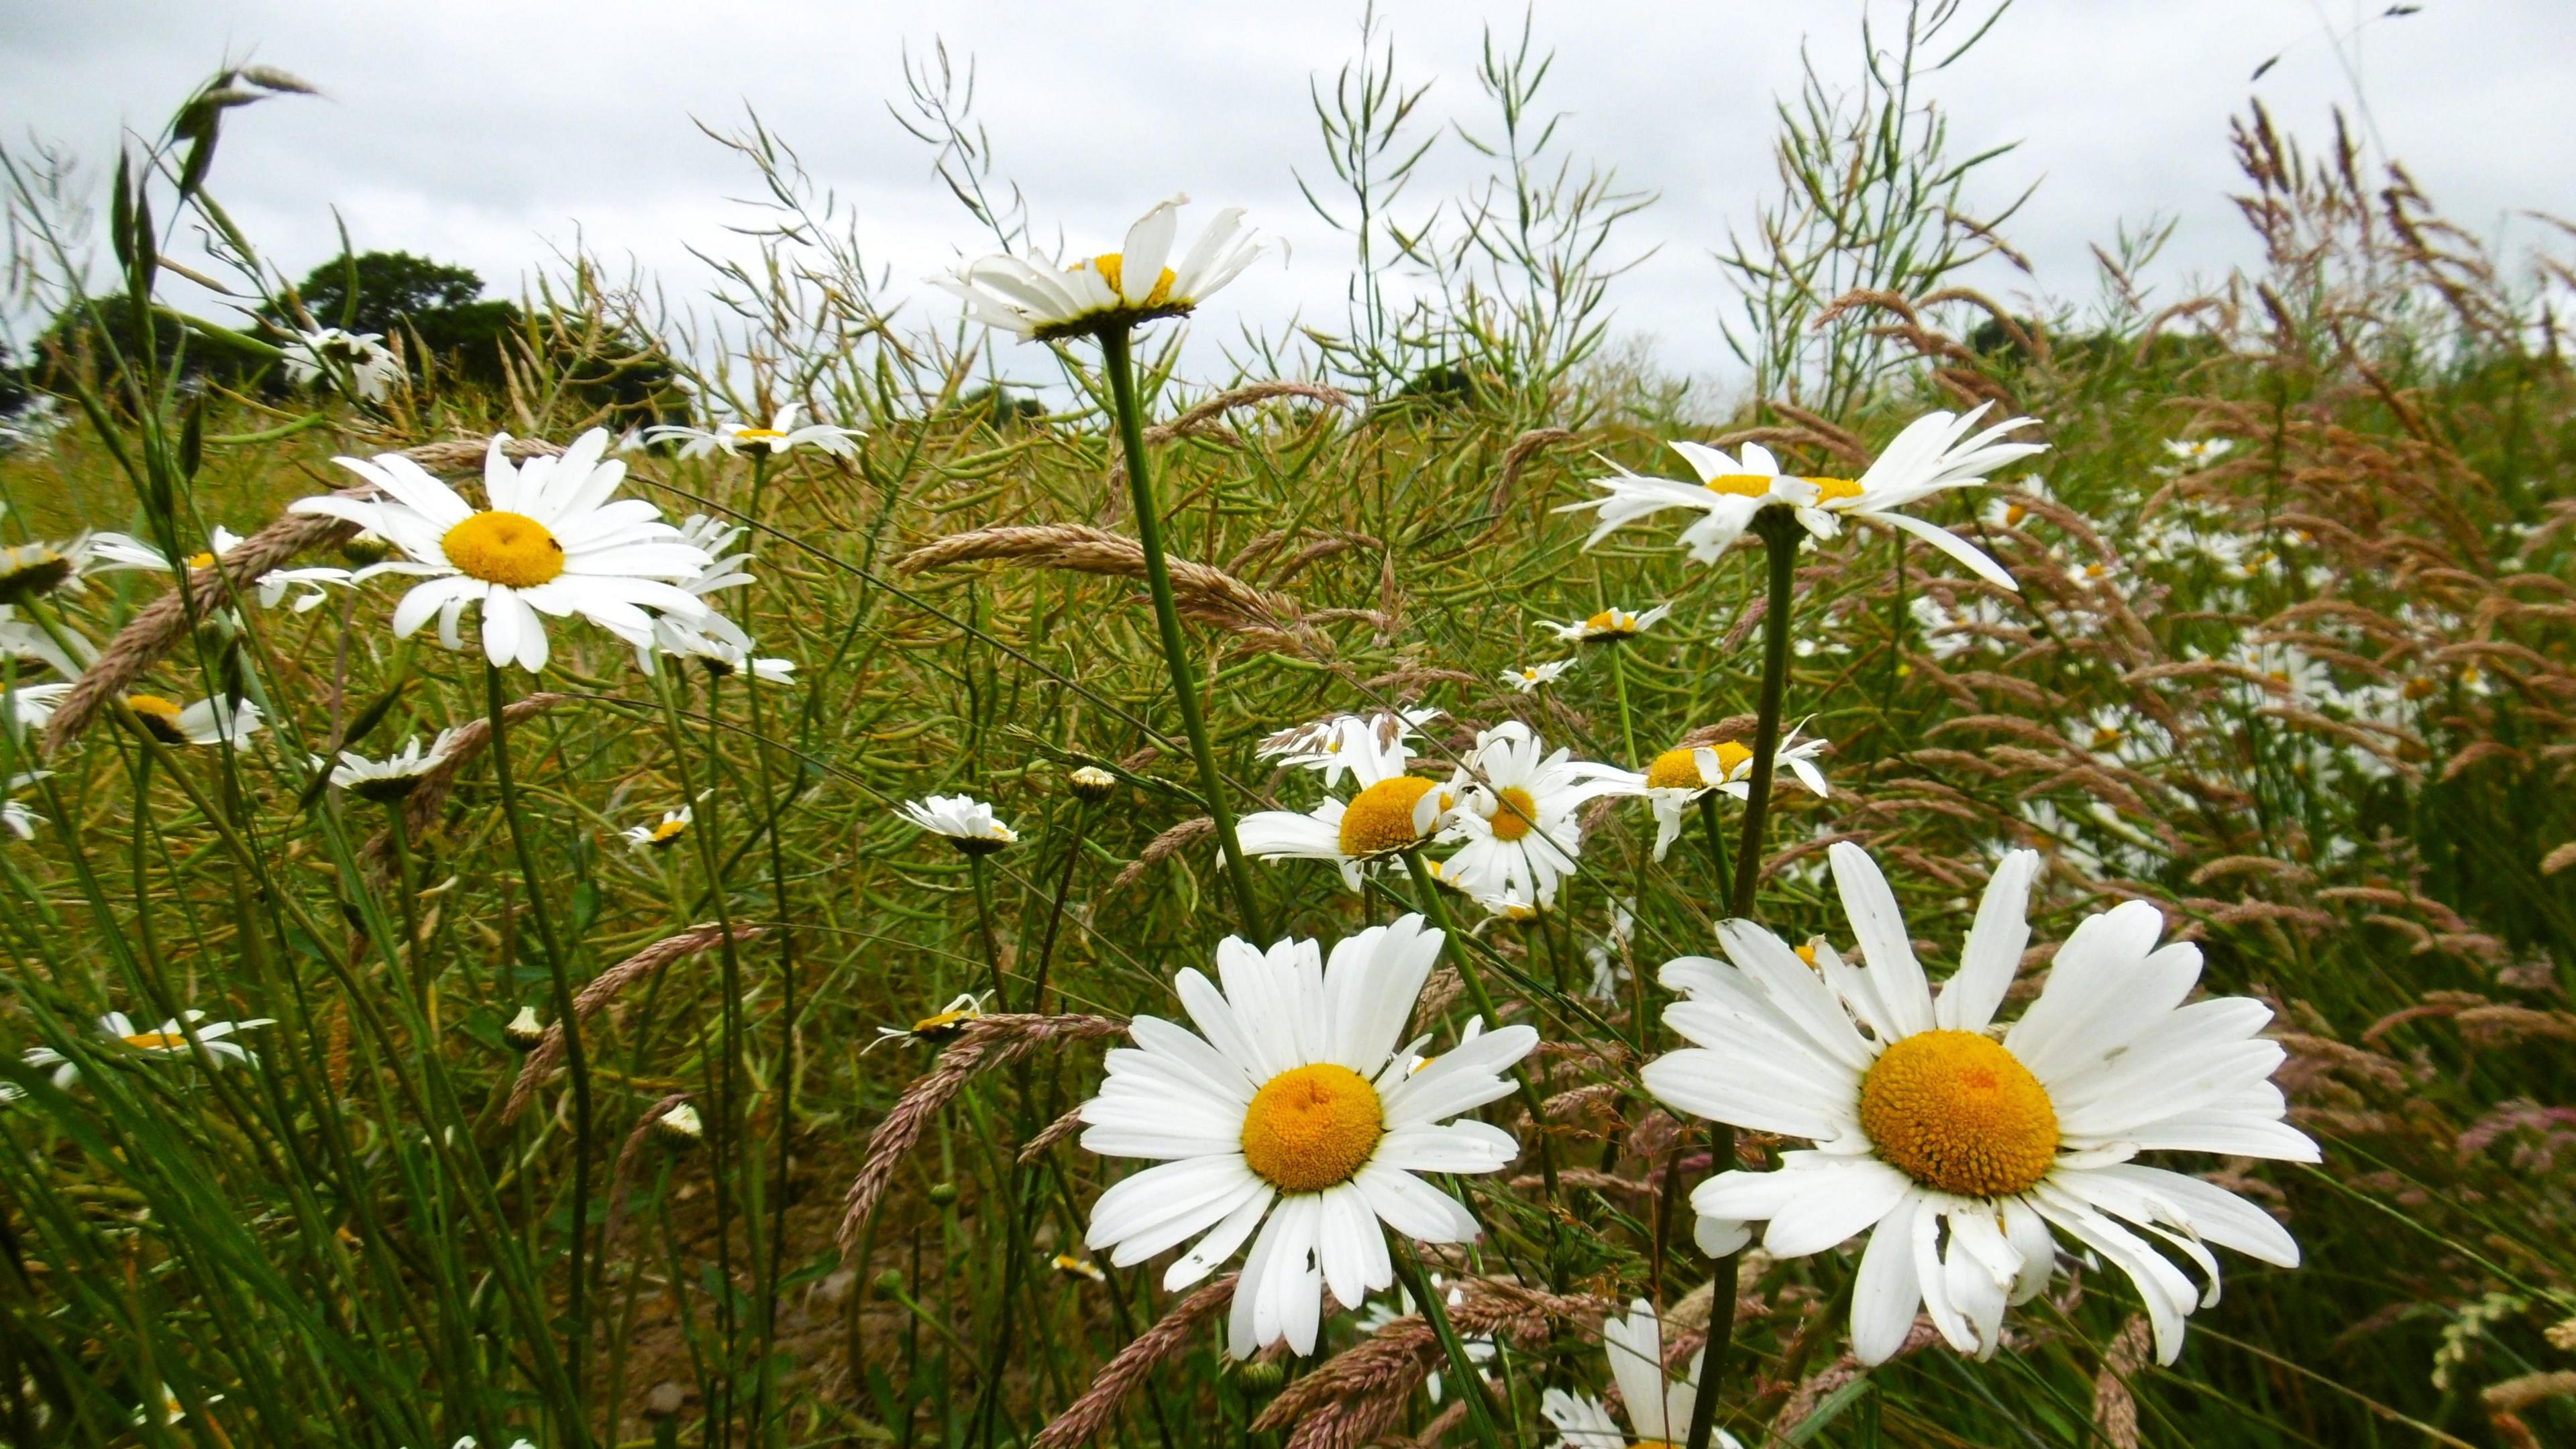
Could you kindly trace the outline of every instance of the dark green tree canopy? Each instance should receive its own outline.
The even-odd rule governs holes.
[[[503,336],[520,322],[520,310],[509,301],[483,299],[483,280],[471,269],[403,252],[370,252],[334,258],[312,269],[295,290],[315,324],[403,339],[431,356],[452,362],[468,377],[490,384],[499,379],[498,349]],[[290,310],[275,304],[261,314],[281,327],[293,327]]]

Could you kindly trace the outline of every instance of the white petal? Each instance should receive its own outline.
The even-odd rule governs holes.
[[[1982,1032],[2013,981],[2030,932],[2027,920],[2028,893],[2039,864],[2038,852],[2018,849],[2006,855],[1992,875],[1964,947],[1960,966],[1935,1001],[1935,1022],[1942,1029]]]
[[[1885,879],[1867,853],[1849,842],[1836,842],[1828,852],[1841,901],[1870,970],[1880,1003],[1895,1017],[1888,1024],[1899,1037],[1934,1029],[1933,1007],[1926,979],[1914,953],[1897,903]]]

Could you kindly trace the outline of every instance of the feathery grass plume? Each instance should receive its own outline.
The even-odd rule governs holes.
[[[2145,1366],[2150,1352],[2150,1325],[2143,1315],[2130,1315],[2103,1353],[2101,1367],[2095,1380],[2092,1416],[2094,1427],[2113,1449],[2140,1449],[2139,1419],[2136,1401],[2128,1380]]]
[[[1031,1440],[1031,1449],[1072,1449],[1108,1427],[1125,1401],[1144,1385],[1157,1367],[1185,1349],[1193,1333],[1229,1305],[1240,1277],[1230,1272],[1205,1283],[1186,1296],[1151,1327],[1134,1338],[1095,1377],[1089,1388]]]
[[[193,618],[206,618],[236,598],[241,589],[310,549],[338,543],[357,534],[355,526],[336,519],[287,513],[232,548],[214,566],[191,570],[178,586],[138,613],[119,633],[58,704],[43,740],[47,752],[57,752],[78,739],[108,700],[123,697],[186,633]],[[400,453],[432,473],[452,473],[479,467],[489,444],[458,440],[416,446]],[[557,455],[560,446],[514,438],[505,450],[513,458]],[[344,497],[373,497],[373,488],[341,490]]]
[[[651,944],[593,978],[574,997],[576,1019],[586,1022],[631,984],[678,960],[731,943],[741,944],[761,937],[765,927],[737,924],[729,933],[721,926],[709,924],[696,927]],[[503,1121],[515,1121],[566,1053],[565,1024],[559,1020],[549,1024],[539,1045],[526,1057],[503,1111]]]
[[[849,1188],[837,1239],[845,1255],[854,1252],[861,1231],[902,1162],[931,1121],[980,1070],[1007,1063],[1048,1042],[1096,1040],[1125,1033],[1129,1024],[1121,1018],[1082,1014],[1046,1015],[994,1014],[968,1021],[930,1070],[909,1086],[873,1132],[861,1167]]]
[[[1191,436],[1212,436],[1238,447],[1243,441],[1217,421],[1233,409],[1283,397],[1303,398],[1345,411],[1358,407],[1357,400],[1338,389],[1318,383],[1291,381],[1264,381],[1226,390],[1181,412],[1167,422],[1146,427],[1143,435],[1149,443],[1160,444]],[[1126,465],[1123,455],[1113,455],[1108,476],[1112,483],[1123,481]]]
[[[1252,1425],[1254,1432],[1289,1430],[1288,1449],[1367,1449],[1395,1425],[1431,1373],[1445,1363],[1442,1347],[1431,1325],[1417,1312],[1399,1316],[1287,1387],[1263,1409]],[[1545,1342],[1555,1324],[1594,1324],[1620,1306],[1591,1296],[1556,1294],[1501,1280],[1451,1275],[1447,1283],[1459,1296],[1446,1310],[1459,1337],[1506,1339],[1531,1349]]]
[[[897,572],[910,574],[969,561],[1000,560],[1110,577],[1143,578],[1147,569],[1143,548],[1135,540],[1084,524],[1056,524],[992,527],[948,536],[913,550],[896,563]],[[1302,606],[1291,596],[1254,587],[1212,567],[1176,557],[1167,560],[1182,615],[1243,635],[1259,647],[1308,658],[1330,657],[1332,645],[1306,621]]]
[[[1083,1125],[1080,1107],[1076,1107],[1064,1113],[1034,1137],[1020,1151],[1016,1160],[1023,1164],[1032,1162],[1050,1149],[1079,1135]]]
[[[1201,816],[1178,823],[1157,834],[1146,846],[1137,859],[1122,869],[1109,885],[1109,893],[1114,894],[1139,881],[1154,865],[1214,834],[1214,821],[1208,817]]]

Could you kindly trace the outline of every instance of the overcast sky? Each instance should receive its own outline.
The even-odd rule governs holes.
[[[921,317],[956,304],[912,283],[982,239],[885,108],[903,95],[902,55],[941,41],[978,64],[977,113],[1039,222],[1086,252],[1108,249],[1145,205],[1179,189],[1211,208],[1236,203],[1295,244],[1291,264],[1267,263],[1202,314],[1200,348],[1233,336],[1237,320],[1338,322],[1349,252],[1300,199],[1292,173],[1324,175],[1306,90],[1354,52],[1358,0],[1283,7],[949,0],[902,6],[798,0],[442,3],[8,0],[0,4],[0,137],[58,140],[106,167],[122,125],[157,131],[175,100],[228,55],[290,69],[328,92],[237,112],[228,125],[213,190],[273,259],[295,274],[336,253],[335,206],[361,248],[405,249],[468,264],[509,293],[573,241],[655,272],[676,296],[705,283],[687,248],[733,250],[750,173],[692,124],[736,126],[751,104],[861,216],[861,236]],[[2364,97],[2375,133],[2449,214],[2537,241],[2524,209],[2576,216],[2576,4],[2568,0],[2426,0],[2420,14],[2356,25],[2388,7],[2331,0],[2025,0],[1973,54],[1932,83],[1961,154],[2011,141],[2021,148],[1987,169],[1988,201],[2040,184],[2009,232],[2039,275],[1987,275],[1988,284],[2081,298],[2094,286],[2087,245],[2158,212],[2180,220],[2159,272],[2169,287],[2251,259],[2226,141],[2228,117],[2258,94],[2285,127],[2322,143],[2331,107]],[[1861,4],[1539,0],[1535,29],[1559,56],[1542,101],[1569,114],[1561,143],[1663,198],[1626,233],[1635,249],[1661,248],[1616,290],[1622,330],[1650,335],[1671,369],[1722,378],[1730,369],[1714,325],[1729,296],[1708,252],[1773,189],[1771,104],[1798,86],[1802,47],[1837,85],[1858,66]],[[1385,7],[1402,77],[1430,84],[1425,120],[1485,122],[1473,73],[1481,26],[1517,30],[1520,4],[1403,0]],[[1419,202],[1472,177],[1476,159],[1452,138],[1436,149]]]

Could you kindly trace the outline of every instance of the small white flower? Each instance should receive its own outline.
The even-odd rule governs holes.
[[[1542,1395],[1541,1412],[1558,1430],[1565,1449],[1626,1449],[1632,1438],[1639,1445],[1679,1446],[1687,1441],[1706,1352],[1695,1355],[1679,1381],[1665,1377],[1660,1319],[1649,1301],[1636,1299],[1626,1317],[1605,1316],[1602,1333],[1613,1381],[1618,1385],[1633,1435],[1623,1428],[1601,1400],[1552,1388]],[[1712,1442],[1726,1449],[1742,1449],[1737,1439],[1719,1429]]]
[[[731,420],[706,429],[675,425],[659,425],[643,429],[633,440],[638,447],[673,441],[681,444],[680,457],[697,458],[719,451],[730,457],[739,456],[744,449],[754,449],[773,456],[803,445],[835,456],[848,457],[857,454],[857,441],[865,436],[862,430],[821,422],[799,425],[801,405],[789,402],[777,410],[766,428]]]
[[[2205,467],[2217,461],[2231,451],[2235,445],[2234,440],[2223,438],[2192,440],[2165,440],[2162,446],[2169,457],[2175,459],[2182,470],[2189,471]]]
[[[335,762],[315,758],[316,768],[331,766],[331,784],[374,802],[389,802],[407,797],[426,776],[444,764],[455,741],[456,729],[443,729],[425,749],[417,736],[408,740],[400,751],[380,761],[343,751]]]
[[[1423,725],[1443,712],[1435,708],[1337,715],[1275,733],[1256,746],[1256,754],[1287,766],[1316,770],[1324,775],[1327,788],[1338,786],[1342,774],[1356,767],[1356,763],[1396,747],[1408,748]]]
[[[1525,723],[1510,720],[1482,733],[1448,787],[1467,803],[1455,818],[1465,844],[1443,863],[1443,878],[1472,895],[1518,904],[1553,905],[1559,882],[1574,873],[1581,846],[1580,807],[1599,797],[1641,793],[1645,778],[1617,766],[1573,761],[1567,749],[1548,755],[1543,740]]]
[[[898,814],[922,830],[945,837],[960,851],[970,855],[988,854],[1018,841],[1018,835],[997,817],[992,805],[961,794],[952,796],[933,795],[918,801],[903,801],[898,807]]]
[[[2029,506],[2019,498],[2007,495],[1995,497],[1988,504],[1982,516],[1989,526],[2000,528],[2020,528],[2035,517]],[[2056,498],[2044,478],[2034,475],[2018,481],[2011,490],[2024,498],[2045,503],[2056,503]]]
[[[1528,1025],[1503,1026],[1445,1053],[1418,1072],[1405,1070],[1420,1044],[1403,1045],[1405,1026],[1441,950],[1442,934],[1411,914],[1339,942],[1327,959],[1315,941],[1283,940],[1265,952],[1232,937],[1216,949],[1222,991],[1194,967],[1181,971],[1174,985],[1198,1032],[1146,1014],[1130,1023],[1134,1048],[1110,1051],[1101,1092],[1081,1107],[1084,1148],[1104,1156],[1152,1159],[1156,1164],[1110,1187],[1095,1204],[1085,1245],[1126,1267],[1198,1238],[1162,1276],[1166,1292],[1200,1281],[1251,1241],[1230,1314],[1230,1350],[1239,1359],[1282,1340],[1300,1355],[1315,1349],[1325,1289],[1346,1305],[1393,1284],[1386,1228],[1423,1243],[1469,1242],[1479,1231],[1475,1218],[1421,1174],[1493,1173],[1517,1158],[1520,1146],[1506,1130],[1457,1115],[1511,1094],[1509,1072],[1539,1041]]]
[[[245,698],[229,703],[209,698],[182,707],[172,700],[146,692],[126,695],[123,702],[152,736],[165,744],[206,746],[229,742],[238,747],[263,726],[265,718],[256,704]]]
[[[37,394],[15,412],[0,419],[0,452],[35,449],[47,445],[68,423],[70,417],[58,399],[48,394]]]
[[[35,825],[43,821],[22,801],[0,798],[0,828],[22,840],[32,839]],[[33,783],[50,775],[50,771],[21,772],[10,778],[0,796],[11,795]]]
[[[1242,272],[1266,246],[1242,226],[1240,207],[1221,210],[1185,255],[1172,263],[1178,209],[1188,197],[1176,196],[1153,207],[1129,229],[1122,251],[1084,258],[1066,266],[993,254],[972,261],[931,283],[964,299],[969,318],[1026,340],[1051,340],[1188,312]]]
[[[383,344],[382,333],[350,333],[337,328],[324,328],[300,333],[282,349],[289,378],[297,387],[309,387],[325,379],[348,386],[355,397],[365,401],[380,401],[405,380],[402,365]]]
[[[938,1011],[914,1021],[909,1027],[880,1026],[876,1029],[878,1039],[862,1050],[862,1055],[890,1041],[938,1043],[952,1038],[969,1023],[984,1016],[985,997],[972,993],[961,993]]]
[[[1642,792],[1650,802],[1658,827],[1653,857],[1661,862],[1683,829],[1689,809],[1712,790],[1742,801],[1750,798],[1754,751],[1742,742],[1727,740],[1708,746],[1664,751],[1651,763]],[[1774,770],[1785,769],[1804,787],[1821,798],[1829,794],[1827,782],[1814,760],[1830,746],[1822,737],[1801,742],[1793,728],[1774,751]]]
[[[633,849],[640,851],[657,851],[667,849],[677,842],[693,822],[692,807],[683,806],[675,810],[667,811],[655,825],[632,827],[621,833]]]
[[[99,536],[85,532],[62,544],[37,541],[0,547],[0,617],[5,617],[11,606],[47,596],[59,590],[81,591],[83,574],[91,568]]]
[[[193,1056],[187,1034],[192,1028],[214,1066],[232,1063],[255,1065],[256,1055],[230,1039],[234,1034],[275,1024],[273,1019],[210,1021],[203,1010],[190,1009],[184,1013],[185,1022],[176,1017],[151,1030],[140,1030],[123,1012],[110,1012],[97,1019],[96,1030],[105,1040],[139,1055],[162,1058]],[[51,1082],[59,1090],[66,1090],[79,1079],[79,1063],[51,1047],[26,1048],[21,1057],[31,1068],[52,1068]]]
[[[1267,810],[1247,814],[1238,823],[1238,839],[1245,853],[1267,860],[1308,859],[1334,862],[1350,890],[1361,890],[1363,869],[1442,837],[1457,801],[1455,793],[1429,779],[1407,773],[1411,758],[1404,729],[1394,716],[1376,716],[1378,722],[1355,728],[1341,724],[1361,717],[1345,716],[1308,730],[1330,728],[1327,738],[1297,760],[1325,772],[1329,783],[1347,771],[1358,789],[1348,802],[1328,796],[1310,812]]]
[[[1506,670],[1501,676],[1501,681],[1522,694],[1530,693],[1544,685],[1552,684],[1578,662],[1568,659]]]
[[[1666,603],[1639,613],[1613,606],[1574,623],[1542,622],[1564,641],[1582,644],[1601,644],[1622,642],[1645,632],[1668,616],[1672,606]]]

